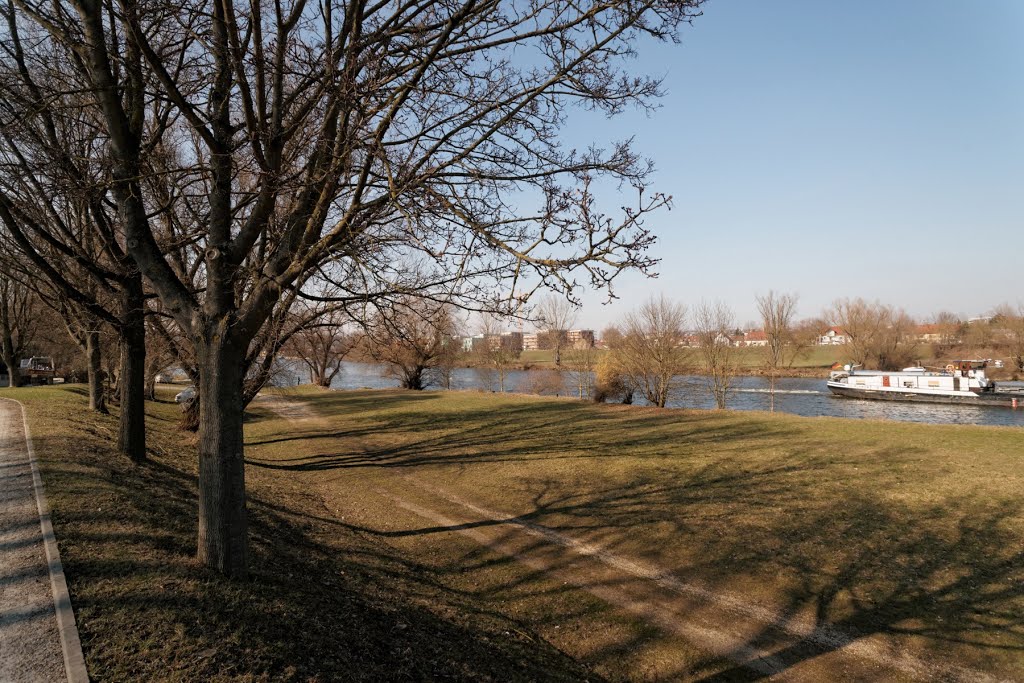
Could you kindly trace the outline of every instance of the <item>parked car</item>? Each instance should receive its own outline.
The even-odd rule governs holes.
[[[196,395],[196,390],[194,386],[190,386],[177,394],[174,399],[176,403],[183,404],[192,401]]]

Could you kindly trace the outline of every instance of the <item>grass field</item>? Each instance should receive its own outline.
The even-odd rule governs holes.
[[[168,671],[180,679],[372,680],[395,667],[384,679],[539,680],[751,680],[771,674],[803,680],[958,680],[991,673],[997,680],[1024,678],[1024,441],[1020,429],[919,425],[731,412],[666,411],[548,399],[437,392],[291,390],[254,404],[246,430],[255,578],[243,585],[223,581],[194,565],[195,470],[190,451],[173,428],[174,406],[151,404],[153,463],[133,469],[109,455],[114,422],[85,414],[78,389],[17,390],[30,409],[91,672],[96,679],[131,679]]]
[[[424,680],[483,681],[581,680],[589,674],[583,667],[500,614],[487,614],[437,581],[429,569],[398,555],[385,545],[323,518],[323,501],[298,476],[256,468],[248,470],[252,578],[247,582],[232,582],[202,568],[194,561],[196,524],[196,467],[194,446],[175,429],[179,410],[172,402],[147,403],[150,463],[136,467],[113,454],[117,418],[89,413],[83,386],[0,390],[0,396],[17,398],[27,406],[90,676],[93,681],[379,681]]]

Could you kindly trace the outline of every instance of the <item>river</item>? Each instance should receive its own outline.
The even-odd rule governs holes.
[[[998,407],[976,407],[967,405],[907,403],[837,398],[826,389],[824,379],[798,378],[780,378],[776,383],[775,405],[776,411],[805,416],[828,416],[859,419],[880,419],[925,423],[1024,426],[1024,409],[1016,410]],[[341,372],[332,384],[334,389],[393,388],[398,386],[398,381],[386,375],[384,366],[366,363],[345,362]],[[728,408],[736,410],[769,410],[768,380],[761,377],[738,377],[727,403]],[[714,408],[714,401],[702,376],[677,377],[680,389],[669,403],[669,407]],[[497,377],[473,369],[459,368],[453,372],[452,389],[497,391]],[[535,383],[536,373],[516,370],[508,373],[504,384],[507,391],[515,391]],[[306,381],[306,374],[295,364],[287,363],[285,373],[293,377],[293,381]],[[562,395],[577,396],[578,390],[566,372]],[[999,386],[1024,388],[1023,382],[1003,382]],[[642,398],[637,396],[637,402],[643,404]]]

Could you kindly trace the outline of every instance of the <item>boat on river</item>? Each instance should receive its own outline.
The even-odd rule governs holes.
[[[960,360],[946,366],[944,370],[935,371],[920,367],[905,368],[901,371],[869,371],[850,365],[831,372],[827,385],[834,395],[852,398],[940,403],[957,403],[986,406],[996,406],[1014,408],[1024,408],[1024,391],[1000,388],[984,374],[988,360]]]

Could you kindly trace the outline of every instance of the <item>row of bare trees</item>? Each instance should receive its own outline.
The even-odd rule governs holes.
[[[655,264],[643,218],[670,200],[645,190],[652,168],[624,142],[580,152],[563,146],[559,133],[572,109],[580,106],[613,115],[630,106],[649,107],[660,92],[658,80],[627,74],[623,67],[641,39],[671,40],[698,13],[700,0],[580,3],[546,0],[520,6],[476,2],[334,3],[215,3],[156,0],[16,0],[0,9],[0,222],[5,250],[17,250],[28,281],[47,283],[49,303],[60,309],[92,350],[100,329],[118,340],[119,451],[144,464],[147,339],[161,339],[196,385],[199,470],[198,558],[232,577],[247,574],[248,556],[242,413],[306,314],[305,303],[345,312],[369,333],[390,327],[389,338],[418,339],[417,320],[399,315],[405,297],[508,314],[543,286],[569,296],[581,283],[607,288],[622,270],[648,271]],[[618,218],[601,213],[590,187],[603,177],[633,189],[635,198]],[[305,351],[323,382],[335,369],[321,360],[334,341],[312,339]],[[415,385],[417,370],[397,344],[391,356]],[[93,370],[104,361],[88,352]],[[430,337],[425,354],[438,352]]]
[[[661,296],[650,299],[634,311],[627,314],[620,325],[605,330],[604,338],[609,350],[597,366],[597,385],[594,397],[599,400],[618,400],[630,404],[638,393],[651,405],[664,408],[672,396],[680,390],[683,375],[697,372],[713,397],[717,407],[725,409],[729,393],[739,369],[737,351],[730,338],[735,328],[735,318],[730,308],[721,302],[702,302],[690,313],[684,305]]]

